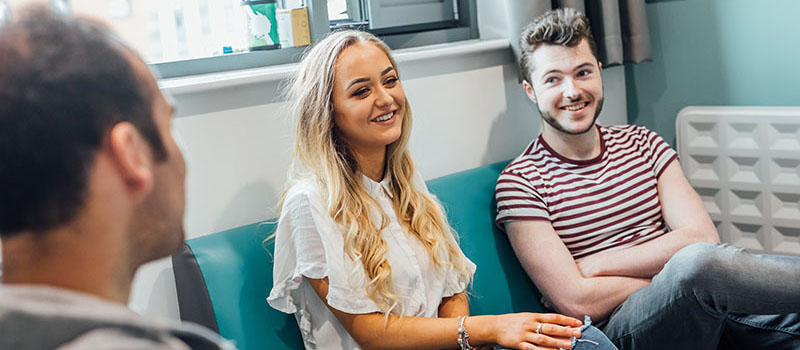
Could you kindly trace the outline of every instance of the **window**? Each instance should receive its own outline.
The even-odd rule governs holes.
[[[328,0],[327,4],[328,8],[328,17],[330,21],[342,21],[351,20],[352,18],[350,14],[352,10],[348,10],[348,5],[349,1],[345,0]]]
[[[398,48],[477,38],[475,0],[155,0],[0,0],[0,17],[4,16],[2,3],[8,3],[12,9],[23,4],[37,2],[51,3],[54,7],[77,14],[86,14],[103,19],[166,78],[180,76],[289,63],[297,60],[304,47],[279,48],[275,19],[275,8],[307,7],[311,41],[318,40],[334,28],[357,28],[374,32],[383,38],[392,48]],[[253,31],[273,34],[254,37]]]
[[[54,2],[76,14],[87,14],[100,18],[111,25],[117,32],[149,62],[154,63],[220,55],[227,51],[234,52],[246,51],[246,18],[244,7],[239,5],[239,1],[213,0],[59,0]],[[38,2],[33,0],[10,0],[12,7],[25,3]]]
[[[378,33],[392,33],[424,30],[436,27],[453,27],[458,17],[458,0],[328,0],[329,16],[332,28],[353,26]]]
[[[456,11],[454,4],[454,0],[372,0],[366,3],[366,11],[369,23],[369,28],[373,30],[386,30],[394,28],[399,28],[417,25],[423,25],[435,23],[441,23],[446,25],[450,25],[454,24]]]

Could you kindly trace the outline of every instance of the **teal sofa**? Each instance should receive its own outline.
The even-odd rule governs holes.
[[[257,223],[193,239],[187,241],[183,252],[174,256],[173,260],[181,318],[202,324],[218,332],[224,337],[232,340],[241,350],[270,349],[302,349],[303,345],[294,316],[281,313],[268,306],[266,299],[272,286],[272,244],[262,248],[262,240],[274,231],[274,223]],[[464,253],[478,266],[470,294],[471,314],[492,314],[529,311],[540,312],[546,311],[539,302],[540,294],[519,264],[506,236],[493,225],[495,209],[494,194],[495,181],[508,162],[501,162],[449,175],[428,181],[429,190],[436,195],[444,205],[451,224],[461,237],[460,243]]]

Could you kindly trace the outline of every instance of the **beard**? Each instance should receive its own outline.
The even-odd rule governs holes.
[[[598,101],[596,109],[593,117],[592,118],[592,123],[585,129],[576,131],[567,129],[556,120],[552,115],[552,114],[541,109],[537,103],[537,107],[543,120],[552,127],[557,130],[570,135],[579,135],[588,132],[594,126],[603,106],[604,98],[601,97]]]
[[[164,184],[157,178],[153,190],[143,201],[133,214],[132,224],[128,239],[129,241],[131,267],[136,268],[145,263],[177,253],[182,248],[185,237],[183,222],[184,211],[182,205],[176,204],[176,194],[166,188]]]

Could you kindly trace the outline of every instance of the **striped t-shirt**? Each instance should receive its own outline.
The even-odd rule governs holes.
[[[571,160],[555,152],[541,136],[533,141],[522,154],[509,164],[499,177],[496,187],[497,212],[496,223],[502,228],[506,222],[518,220],[538,220],[549,221],[574,258],[578,259],[606,250],[614,250],[634,246],[663,235],[668,229],[662,215],[657,190],[657,180],[667,166],[677,157],[677,153],[656,133],[641,126],[598,126],[601,142],[601,154],[592,160]]]

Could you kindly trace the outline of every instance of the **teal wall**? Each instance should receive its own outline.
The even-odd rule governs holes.
[[[681,108],[690,105],[713,105],[800,106],[800,0],[648,0],[646,5],[653,51],[653,61],[626,66],[628,121],[633,124],[645,125],[662,135],[670,144],[675,145],[675,119]]]

